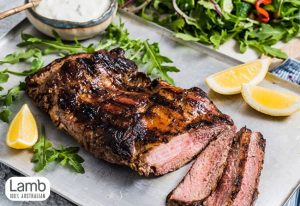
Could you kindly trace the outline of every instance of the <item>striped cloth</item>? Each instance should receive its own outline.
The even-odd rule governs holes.
[[[290,58],[284,62],[273,70],[272,71],[273,74],[281,78],[292,82],[300,85],[300,61]],[[291,199],[283,206],[300,206],[300,189],[298,189],[292,196]]]
[[[300,85],[300,61],[299,61],[295,59],[289,58],[284,63],[280,65],[272,71],[273,74],[281,78],[292,82]]]
[[[300,192],[298,188],[298,191],[294,193],[290,200],[283,206],[300,206]]]

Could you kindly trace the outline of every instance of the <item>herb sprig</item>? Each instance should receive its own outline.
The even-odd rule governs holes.
[[[287,42],[292,39],[299,36],[300,30],[300,0],[289,1],[273,0],[271,4],[263,7],[270,15],[271,19],[268,23],[258,22],[255,17],[259,15],[255,8],[255,0],[216,0],[212,1],[202,0],[153,0],[146,4],[141,0],[137,0],[133,1],[129,0],[118,0],[122,8],[134,12],[138,15],[147,20],[153,21],[174,31],[177,37],[189,41],[194,41],[214,46],[214,48],[218,48],[227,41],[231,39],[237,40],[240,48],[240,52],[243,53],[249,48],[253,48],[260,53],[283,59],[287,58],[286,53],[272,46],[280,41]],[[138,10],[131,8],[140,8]]]
[[[43,54],[46,55],[52,53],[59,53],[63,55],[74,54],[84,52],[91,53],[95,51],[95,48],[93,44],[91,44],[87,46],[82,45],[80,42],[75,39],[74,42],[70,43],[66,43],[61,40],[57,33],[54,33],[55,38],[54,40],[37,37],[29,34],[23,33],[21,36],[22,42],[17,45],[17,46],[22,47],[30,47],[37,48],[43,50]]]
[[[45,129],[42,125],[42,129],[41,134],[38,140],[33,147],[33,150],[34,154],[31,161],[35,164],[34,169],[37,173],[38,172],[42,171],[47,165],[53,162],[57,162],[59,165],[68,167],[74,171],[78,173],[84,173],[85,171],[82,165],[84,161],[84,159],[78,154],[79,148],[79,147],[67,147],[60,146],[60,148],[54,148],[52,144],[46,137],[45,133]]]
[[[5,122],[8,122],[11,114],[11,112],[9,108],[9,106],[13,104],[13,102],[17,100],[19,96],[20,92],[25,90],[25,84],[24,82],[20,82],[19,85],[17,85],[8,90],[8,91],[6,94],[2,95],[0,95],[0,119]]]
[[[0,60],[0,64],[16,64],[20,62],[24,62],[28,61],[31,66],[31,69],[22,71],[14,71],[9,69],[5,69],[0,72],[0,84],[4,84],[4,83],[8,82],[10,74],[21,76],[27,76],[36,72],[43,66],[44,62],[42,58],[42,50],[35,48],[30,48],[26,50],[21,50],[7,55],[2,59]],[[10,88],[6,94],[0,94],[0,120],[4,121],[8,123],[11,112],[9,108],[12,103],[18,99],[20,92],[25,90],[25,83],[20,81],[19,85],[14,86]],[[4,90],[3,86],[0,86],[0,91]]]
[[[174,85],[174,80],[169,76],[168,72],[178,72],[180,71],[177,67],[169,65],[174,62],[173,61],[160,53],[160,49],[158,43],[151,43],[147,40],[136,39],[132,39],[129,34],[128,30],[124,27],[124,23],[120,22],[117,24],[113,24],[109,27],[104,35],[104,38],[99,43],[98,49],[112,49],[116,47],[120,47],[126,51],[126,57],[138,63],[142,67],[146,66],[147,70],[147,74],[154,77],[159,77],[164,80]]]
[[[41,50],[37,48],[31,48],[24,51],[18,51],[14,53],[10,54],[9,54],[6,56],[1,60],[0,59],[0,64],[16,64],[23,61],[29,61],[31,66],[31,69],[19,72],[20,71],[15,71],[8,69],[6,69],[0,72],[0,76],[2,74],[7,74],[5,75],[11,74],[19,76],[27,76],[32,74],[36,72],[43,66],[44,62],[42,58],[43,55]]]

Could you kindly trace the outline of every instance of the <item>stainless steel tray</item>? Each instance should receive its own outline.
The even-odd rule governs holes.
[[[162,53],[167,55],[175,61],[175,65],[181,68],[181,72],[173,75],[177,85],[186,88],[197,86],[207,91],[209,96],[223,112],[229,114],[234,120],[238,127],[246,125],[251,129],[261,131],[267,140],[265,163],[259,188],[261,192],[255,205],[270,206],[281,205],[297,185],[300,179],[300,112],[288,118],[274,118],[258,113],[245,104],[240,95],[230,96],[222,96],[210,91],[203,81],[209,75],[240,62],[200,45],[175,40],[170,32],[155,25],[123,13],[121,17],[132,36],[160,42]],[[54,164],[41,173],[33,173],[33,166],[30,162],[31,155],[30,151],[17,151],[8,148],[5,143],[5,138],[7,127],[5,123],[0,123],[0,161],[28,176],[46,176],[51,183],[52,190],[80,205],[122,206],[141,205],[145,206],[164,205],[166,196],[177,184],[189,169],[188,165],[175,172],[156,178],[141,177],[127,168],[114,165],[96,159],[84,151],[80,152],[85,160],[84,166],[86,170],[85,174],[75,174],[64,168],[56,167]],[[13,107],[13,111],[17,111],[24,102],[29,104],[39,122],[46,125],[47,135],[56,145],[78,145],[73,139],[54,127],[48,116],[35,107],[26,95],[22,95],[21,99]],[[36,35],[41,35],[25,20],[0,40],[0,57],[17,50],[15,46],[20,40],[20,35],[22,31]],[[262,84],[267,87],[296,93],[300,93],[300,87],[281,80],[269,74]],[[22,78],[12,76],[6,87],[17,84]],[[13,69],[22,69],[22,64],[14,66],[6,65],[0,67],[1,70],[8,66]],[[53,60],[57,56],[49,56],[47,63]],[[92,42],[99,41],[96,37]]]

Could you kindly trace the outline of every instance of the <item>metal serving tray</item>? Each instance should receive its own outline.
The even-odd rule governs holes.
[[[182,71],[172,75],[177,85],[186,88],[197,86],[207,91],[210,97],[221,110],[232,117],[238,127],[246,125],[253,130],[261,131],[267,140],[265,162],[259,187],[260,193],[256,205],[261,206],[274,206],[281,205],[297,185],[300,180],[300,112],[288,118],[274,118],[259,113],[250,108],[242,99],[240,95],[228,96],[219,95],[209,90],[203,80],[209,75],[240,62],[199,44],[188,43],[173,39],[171,32],[160,27],[123,13],[120,13],[121,17],[132,36],[159,42],[163,53],[170,57]],[[141,177],[127,168],[110,164],[94,158],[83,150],[79,151],[85,160],[84,166],[86,174],[75,174],[64,168],[57,167],[53,164],[41,173],[36,173],[32,170],[33,166],[30,162],[32,154],[27,150],[19,151],[8,148],[5,143],[7,124],[0,122],[0,161],[15,169],[25,175],[32,176],[43,176],[49,179],[52,190],[79,205],[104,206],[130,206],[134,205],[153,206],[163,206],[167,195],[177,184],[187,172],[190,164],[174,172],[161,177]],[[19,101],[12,106],[15,113],[25,101],[29,104],[38,121],[46,126],[47,135],[55,145],[78,145],[72,138],[55,128],[47,115],[34,106],[29,98],[24,93]],[[24,32],[41,35],[25,20],[0,40],[0,57],[17,50],[16,45],[20,40],[20,33]],[[298,86],[288,83],[269,74],[262,84],[267,87],[299,94],[300,90]],[[6,88],[17,84],[22,78],[11,76],[10,82],[6,84]],[[22,70],[24,64],[12,65],[1,65],[1,70],[7,67],[18,70]],[[49,56],[46,63],[54,60],[57,56]],[[99,37],[89,41],[93,42],[98,41]]]

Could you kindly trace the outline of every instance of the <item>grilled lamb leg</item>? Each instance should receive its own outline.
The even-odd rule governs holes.
[[[198,88],[184,89],[173,86],[161,80],[151,80],[143,73],[138,72],[136,64],[124,57],[124,51],[120,49],[115,49],[109,52],[102,50],[92,54],[80,54],[72,55],[56,60],[35,74],[26,78],[26,92],[38,106],[48,113],[56,126],[64,130],[72,136],[88,151],[98,158],[103,159],[109,162],[128,166],[143,175],[161,175],[177,169],[190,161],[220,134],[232,129],[233,123],[230,118],[219,111],[202,90]]]
[[[192,206],[201,205],[203,202],[211,193],[216,187],[218,182],[221,177],[225,167],[228,154],[232,144],[233,139],[235,135],[235,127],[230,128],[232,129],[221,133],[217,139],[209,144],[205,150],[198,156],[191,168],[184,178],[174,190],[168,195],[167,200],[167,206],[177,206],[181,205],[188,206]]]

